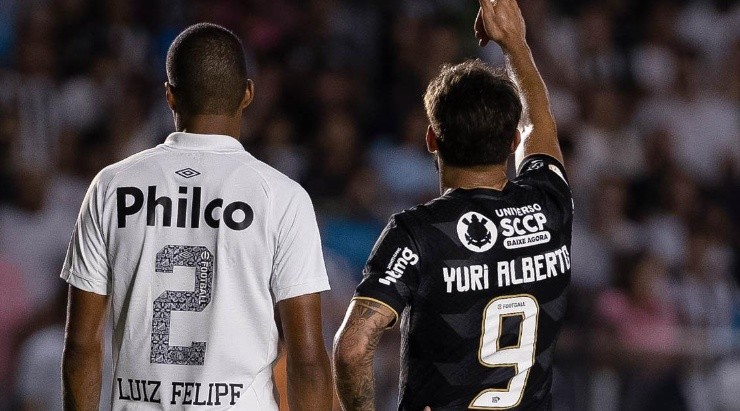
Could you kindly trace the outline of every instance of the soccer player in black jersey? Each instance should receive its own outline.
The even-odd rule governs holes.
[[[499,44],[505,53],[508,77],[475,60],[447,67],[429,84],[424,101],[430,124],[425,139],[438,164],[442,195],[435,200],[394,215],[373,250],[344,321],[335,339],[334,364],[336,387],[344,410],[374,410],[373,354],[382,333],[401,317],[402,342],[399,410],[520,409],[551,410],[552,363],[554,347],[564,315],[570,274],[570,253],[573,207],[546,88],[537,70],[525,39],[525,23],[515,0],[482,0],[474,29],[482,47],[491,40]],[[517,178],[507,180],[507,157],[516,150]],[[523,104],[526,109],[529,133],[523,137],[518,130]]]

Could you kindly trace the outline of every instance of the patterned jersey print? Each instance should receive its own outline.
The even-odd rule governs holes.
[[[105,168],[94,179],[85,198],[69,246],[61,277],[77,289],[110,296],[113,368],[111,405],[113,410],[228,409],[278,411],[273,392],[272,365],[278,355],[279,330],[275,318],[276,305],[286,299],[329,289],[314,210],[308,194],[295,182],[250,155],[237,140],[229,136],[172,133],[164,143]]]

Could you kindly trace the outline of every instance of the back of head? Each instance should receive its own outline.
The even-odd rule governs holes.
[[[457,167],[503,164],[511,153],[511,145],[515,137],[522,110],[522,106],[516,87],[507,75],[491,68],[479,60],[469,60],[459,64],[443,67],[440,74],[430,82],[424,97],[426,113],[433,131],[436,135],[440,156],[445,164]]]
[[[213,114],[232,115],[236,113],[243,98],[248,81],[245,57],[241,42],[237,36],[226,28],[210,23],[199,23],[189,27],[179,34],[170,47],[167,55],[166,66],[168,81],[172,87],[177,103],[177,111],[185,115]]]

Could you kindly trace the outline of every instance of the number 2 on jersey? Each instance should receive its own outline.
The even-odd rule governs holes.
[[[490,301],[483,313],[483,322],[481,340],[478,354],[480,363],[488,367],[514,367],[515,376],[509,381],[507,388],[501,389],[488,389],[479,393],[469,406],[473,409],[501,409],[513,407],[520,404],[530,370],[534,363],[537,328],[539,309],[537,301],[531,295],[517,295],[496,298]],[[517,344],[509,347],[500,347],[504,318],[518,316],[522,318],[520,325]]]
[[[206,348],[206,342],[194,342],[189,346],[173,346],[169,345],[171,318],[171,311],[182,311],[201,312],[210,302],[213,277],[214,256],[206,247],[200,246],[167,245],[156,254],[156,261],[155,270],[159,273],[172,273],[175,266],[194,268],[195,280],[194,291],[164,291],[153,303],[153,308],[150,362],[160,364],[203,365]]]

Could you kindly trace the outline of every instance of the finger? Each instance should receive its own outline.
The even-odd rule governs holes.
[[[424,408],[424,411],[431,411],[431,408],[428,406]]]
[[[494,9],[494,7],[496,0],[479,0],[480,7],[482,11],[488,13],[492,13]]]
[[[478,43],[480,47],[484,47],[489,42],[489,38],[487,36],[483,36],[477,35],[476,38],[478,39]]]
[[[479,7],[474,26],[475,33],[475,37],[479,40],[479,46],[484,47],[489,41],[488,33],[487,33],[482,15],[482,11]]]
[[[474,24],[474,30],[476,34],[483,32],[485,30],[481,14],[481,9],[479,8]]]
[[[474,24],[474,32],[476,37],[480,39],[487,37],[485,26],[482,19],[481,13],[480,9],[479,11]]]

